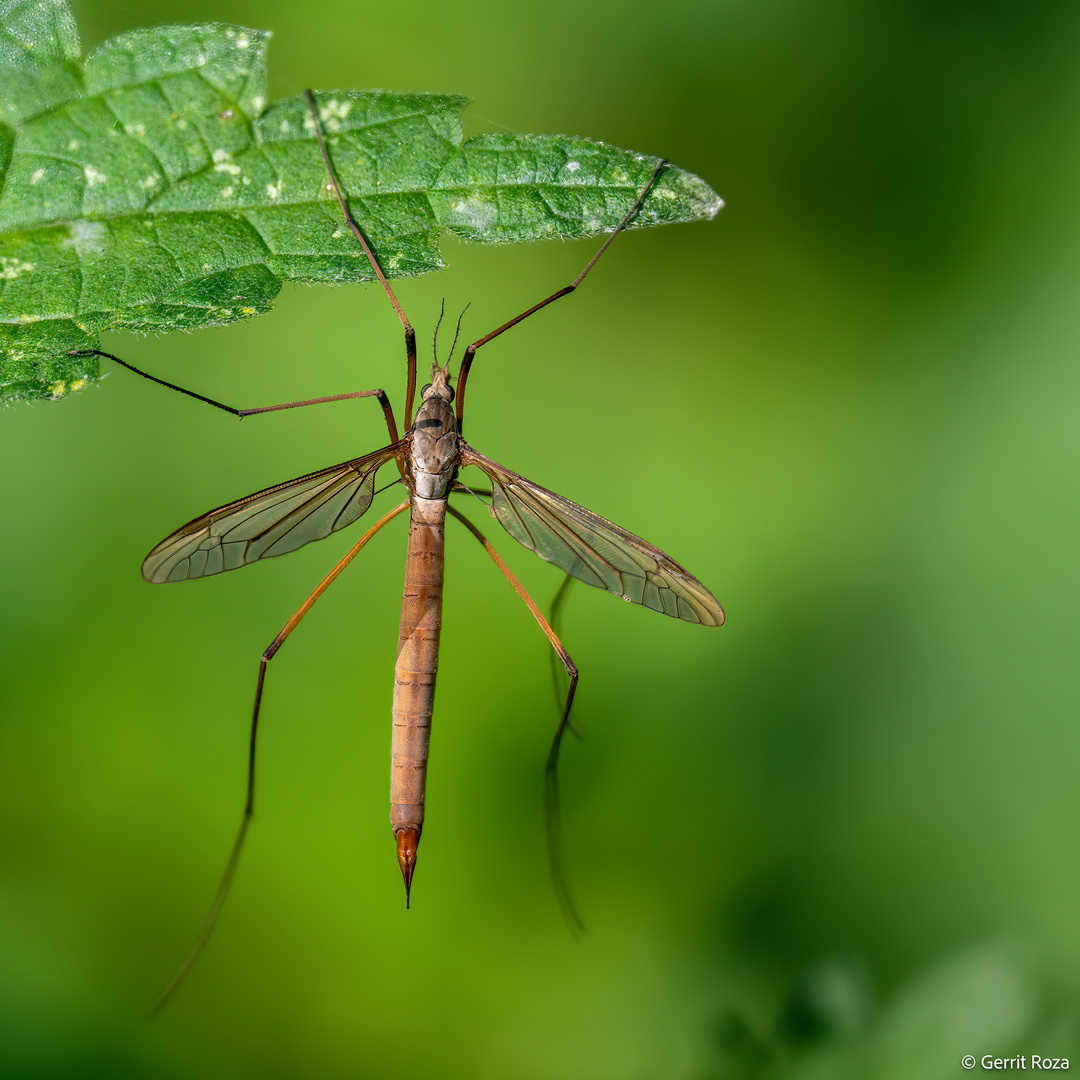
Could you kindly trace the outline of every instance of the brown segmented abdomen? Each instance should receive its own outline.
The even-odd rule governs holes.
[[[429,500],[413,496],[394,690],[391,777],[391,822],[397,841],[398,855],[408,895],[424,816],[424,796],[441,624],[444,571],[444,545],[445,499]]]

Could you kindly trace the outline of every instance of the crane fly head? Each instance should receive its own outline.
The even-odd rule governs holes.
[[[450,384],[449,360],[446,366],[441,367],[436,364],[432,365],[430,371],[431,382],[423,386],[421,390],[421,401],[426,401],[435,396],[441,397],[448,402],[452,402],[456,394]]]

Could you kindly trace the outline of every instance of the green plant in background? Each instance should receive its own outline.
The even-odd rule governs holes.
[[[759,1026],[747,1021],[736,1007],[719,1015],[714,1023],[709,1058],[703,1063],[696,1080],[876,1080],[940,1080],[996,1068],[983,1062],[1014,1058],[1014,1065],[995,1067],[1021,1069],[1015,1059],[1023,1054],[1025,1071],[1068,1072],[1076,1043],[1071,1010],[1045,1000],[1024,964],[1009,948],[985,946],[959,952],[918,969],[906,982],[879,1002],[863,965],[849,961],[825,962],[807,971],[791,990],[774,1023]]]
[[[372,273],[329,194],[309,115],[301,95],[268,105],[264,56],[268,33],[220,24],[153,28],[119,35],[82,60],[74,20],[64,0],[0,2],[0,151],[3,167],[0,216],[0,401],[63,397],[97,375],[97,357],[67,354],[97,348],[102,330],[166,331],[227,323],[267,311],[284,281],[331,282],[371,280]],[[440,269],[439,233],[485,244],[595,235],[612,231],[657,164],[658,159],[574,137],[491,134],[462,140],[463,96],[344,90],[319,96],[320,117],[355,218],[370,240],[388,277],[405,277]],[[722,204],[706,183],[679,168],[668,168],[634,224],[656,224],[712,217]]]

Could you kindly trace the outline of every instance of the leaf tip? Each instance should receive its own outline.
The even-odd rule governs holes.
[[[689,216],[685,220],[712,220],[724,206],[724,200],[700,177],[680,169],[675,169],[670,178],[670,186],[667,190],[669,198],[683,205]]]

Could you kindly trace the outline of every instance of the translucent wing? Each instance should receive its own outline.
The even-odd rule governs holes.
[[[492,512],[504,529],[517,541],[583,583],[606,590],[623,599],[679,619],[708,626],[720,626],[724,620],[724,611],[708,589],[659,549],[591,511],[508,470],[463,444],[461,466],[477,465],[492,482]]]
[[[196,518],[156,545],[143,561],[142,573],[145,580],[154,584],[199,578],[247,565],[258,560],[292,552],[307,543],[325,537],[357,520],[371,506],[377,469],[400,454],[398,443],[370,454],[274,486],[208,512]]]

